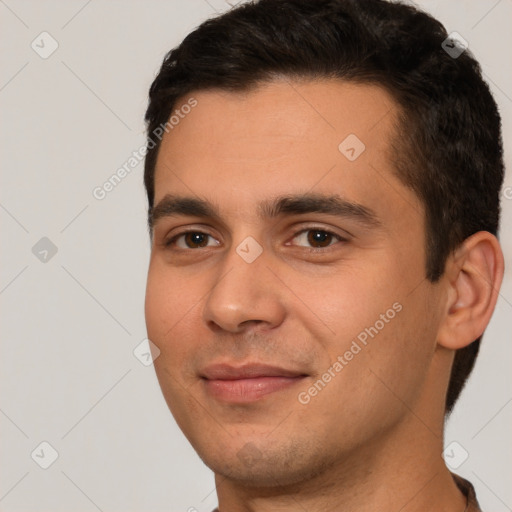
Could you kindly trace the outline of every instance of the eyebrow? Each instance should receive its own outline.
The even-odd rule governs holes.
[[[312,213],[322,213],[352,219],[366,227],[375,228],[380,227],[381,223],[373,210],[361,204],[349,201],[337,195],[329,195],[309,193],[304,194],[280,196],[261,202],[258,206],[258,214],[260,218],[274,218],[284,215],[298,215]],[[149,229],[153,229],[158,220],[166,217],[179,216],[190,216],[208,218],[221,222],[221,215],[218,206],[202,198],[167,194],[157,205],[150,209],[148,217]]]

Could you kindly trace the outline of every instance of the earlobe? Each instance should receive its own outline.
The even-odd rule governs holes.
[[[502,250],[496,237],[487,231],[480,231],[467,238],[463,243],[447,261],[445,275],[449,289],[445,315],[438,334],[438,344],[446,348],[455,350],[465,347],[481,336],[489,322],[496,304],[504,272],[504,262]]]

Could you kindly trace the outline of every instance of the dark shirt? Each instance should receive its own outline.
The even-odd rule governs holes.
[[[474,488],[470,482],[457,475],[452,474],[455,481],[458,487],[467,499],[468,506],[464,512],[482,512],[476,498],[475,492]],[[219,512],[218,507],[211,512]]]

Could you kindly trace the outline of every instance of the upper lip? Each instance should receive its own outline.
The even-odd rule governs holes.
[[[263,377],[296,377],[305,375],[303,372],[295,370],[269,365],[258,363],[247,363],[240,366],[235,366],[228,364],[215,364],[205,367],[201,373],[201,377],[211,380],[230,380],[245,379]]]

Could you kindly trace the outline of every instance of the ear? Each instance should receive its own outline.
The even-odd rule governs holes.
[[[445,278],[448,283],[448,293],[444,319],[442,320],[438,334],[438,344],[446,348],[455,350],[465,347],[481,336],[488,324],[496,304],[504,272],[504,259],[500,245],[496,237],[487,231],[480,231],[467,238],[463,243],[447,260],[445,271]]]

